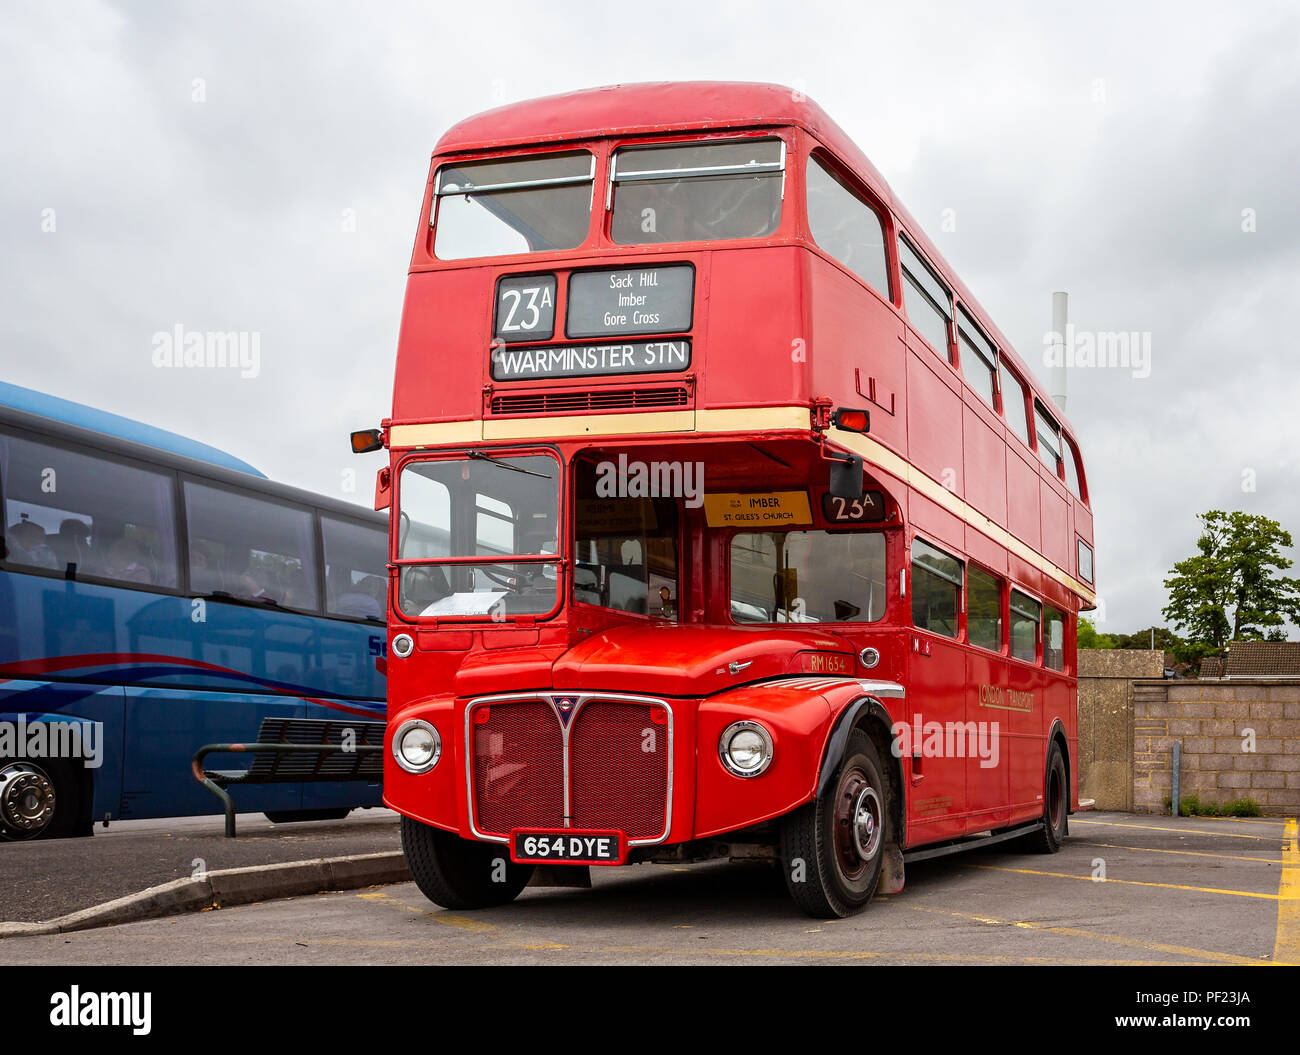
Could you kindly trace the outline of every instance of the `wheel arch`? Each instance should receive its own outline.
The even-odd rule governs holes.
[[[905,806],[906,784],[903,774],[903,762],[900,754],[894,750],[893,719],[881,701],[873,696],[863,696],[853,701],[843,710],[833,726],[824,752],[813,799],[823,795],[834,778],[844,757],[850,734],[859,729],[874,741],[881,758],[890,787],[889,806],[894,829],[898,834],[900,846],[906,844]]]

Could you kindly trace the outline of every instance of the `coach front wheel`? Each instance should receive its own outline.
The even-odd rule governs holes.
[[[413,880],[429,900],[445,908],[459,910],[489,908],[507,904],[518,896],[533,874],[533,867],[512,863],[505,845],[472,841],[403,816],[401,820],[402,845]]]
[[[781,826],[781,855],[787,886],[796,904],[808,914],[818,918],[842,918],[861,910],[872,897],[880,876],[889,831],[886,787],[877,747],[867,735],[857,730],[849,738],[844,759],[834,781],[822,796],[787,816]]]

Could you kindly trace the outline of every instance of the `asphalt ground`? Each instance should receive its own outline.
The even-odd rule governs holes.
[[[511,905],[474,913],[450,912],[431,905],[411,883],[267,902],[70,934],[7,938],[0,942],[0,964],[404,964],[1031,964],[1260,965],[1300,962],[1300,860],[1294,819],[1213,820],[1089,812],[1070,818],[1070,840],[1056,856],[1021,853],[998,847],[908,865],[904,892],[875,899],[866,912],[842,921],[809,920],[794,908],[775,869],[750,863],[593,869],[593,889],[529,888]]]
[[[238,815],[236,839],[225,839],[222,816],[115,822],[106,829],[98,827],[91,838],[0,842],[0,922],[41,922],[203,871],[399,850],[398,816],[385,808],[355,810],[343,820],[273,824],[259,814]]]

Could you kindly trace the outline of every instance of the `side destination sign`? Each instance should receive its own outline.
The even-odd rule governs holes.
[[[491,377],[499,381],[549,379],[667,372],[686,370],[691,364],[691,342],[687,339],[681,339],[601,344],[556,345],[536,347],[519,347],[497,344],[491,351]]]

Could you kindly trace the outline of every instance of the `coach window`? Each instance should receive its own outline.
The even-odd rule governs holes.
[[[1044,664],[1047,668],[1058,671],[1064,671],[1064,640],[1065,616],[1051,605],[1043,605],[1043,646]]]
[[[970,643],[984,649],[997,652],[1002,649],[1003,599],[1002,582],[997,576],[973,564],[968,570],[967,623],[967,636]]]
[[[0,474],[4,487],[4,559],[11,564],[62,572],[75,565],[77,575],[112,579],[132,586],[176,588],[179,574],[173,510],[173,479],[170,475],[7,434],[0,434]]]
[[[326,612],[331,615],[381,621],[385,610],[387,594],[387,535],[383,527],[322,515],[321,519],[326,577]]]
[[[184,483],[191,589],[197,594],[224,594],[273,606],[304,610],[318,610],[313,516],[310,510],[188,480]]]
[[[958,637],[958,616],[962,583],[962,561],[915,538],[912,544],[912,572],[911,581],[913,622],[916,627],[952,638]]]
[[[1064,464],[1066,483],[1072,493],[1082,501],[1083,497],[1078,470],[1078,452],[1074,444],[1062,433],[1062,456]]]
[[[952,301],[948,290],[906,241],[900,237],[899,246],[902,269],[904,302],[908,318],[912,325],[931,345],[938,354],[948,360],[952,359],[949,345],[952,317]]]
[[[611,239],[618,245],[639,245],[765,237],[776,230],[780,222],[784,187],[785,143],[776,137],[665,144],[616,150],[611,163]]]
[[[1041,619],[1041,604],[1013,588],[1010,597],[1010,650],[1012,657],[1032,663],[1036,662],[1039,626]]]
[[[816,243],[888,299],[889,285],[884,226],[878,213],[853,193],[821,160],[814,156],[809,159],[807,170],[807,204],[809,228]]]
[[[1026,445],[1030,446],[1029,429],[1023,384],[1004,364],[1000,363],[1001,396],[1003,416],[1008,426]]]
[[[1043,464],[1059,477],[1061,461],[1060,438],[1058,427],[1039,403],[1035,402],[1035,414],[1038,450]]]
[[[431,222],[435,229],[434,255],[444,260],[573,249],[587,239],[594,189],[595,157],[585,150],[523,157],[510,157],[445,165],[438,168]]]
[[[959,363],[961,371],[968,383],[991,408],[995,408],[995,385],[997,356],[994,346],[983,335],[967,313],[958,308],[958,327],[960,351]]]

